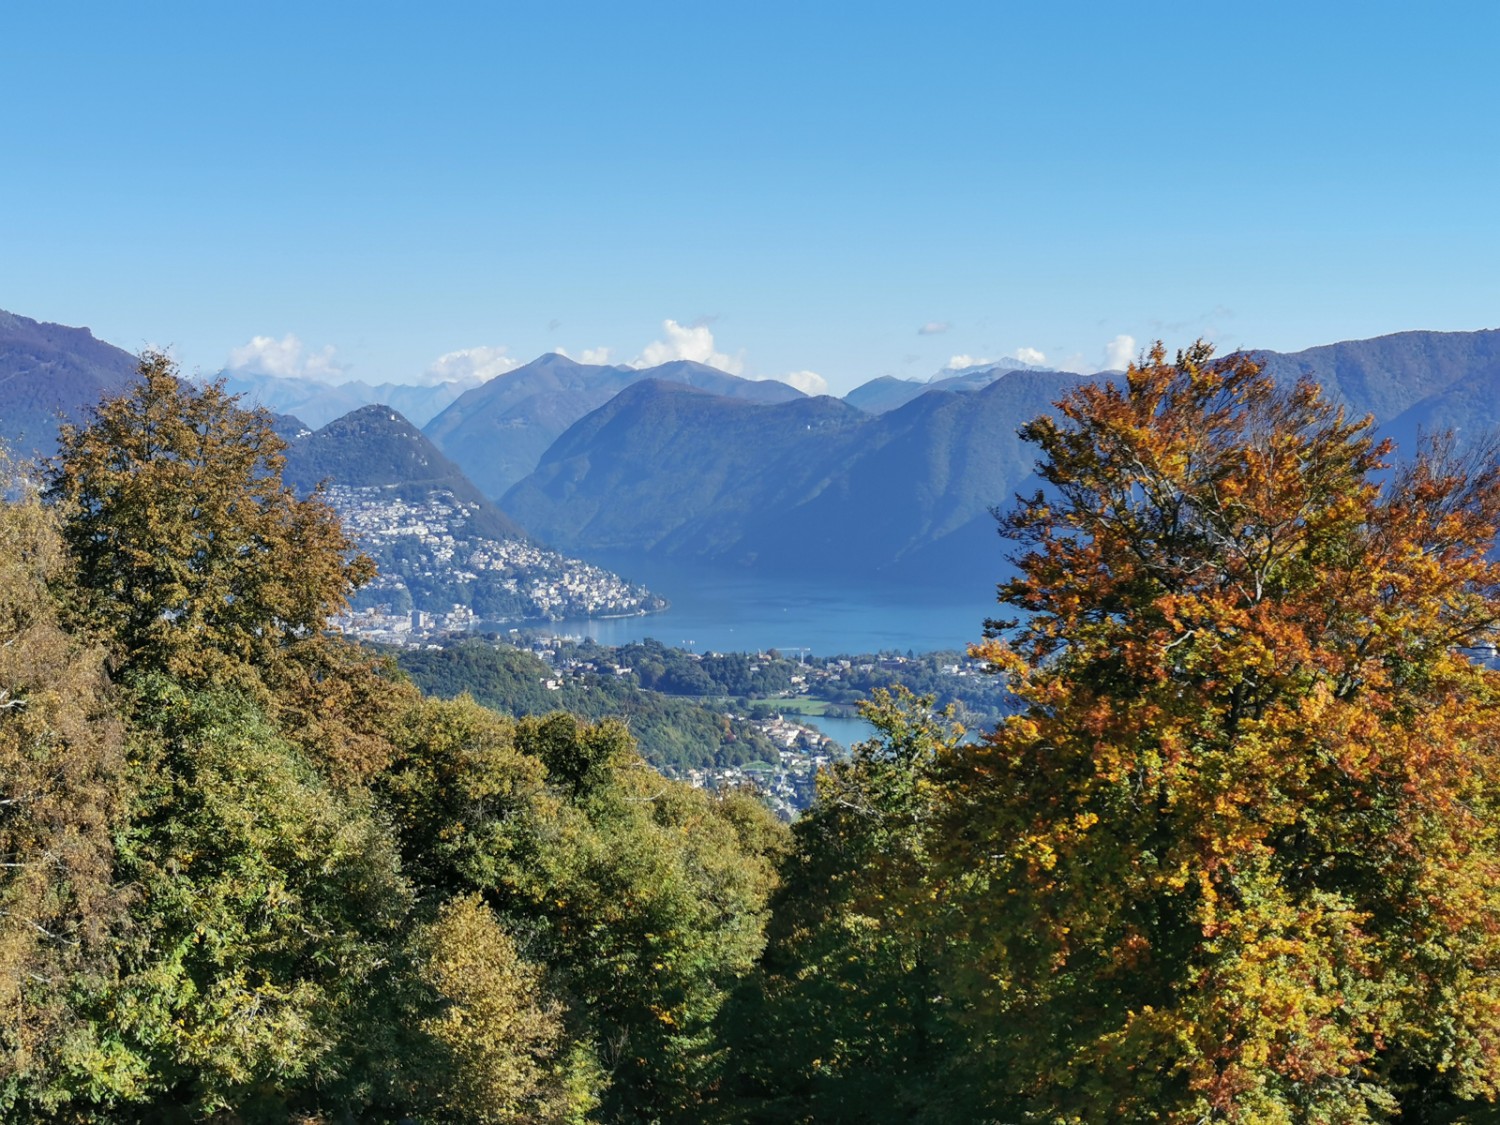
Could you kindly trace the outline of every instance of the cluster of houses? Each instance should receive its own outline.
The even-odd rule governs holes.
[[[330,624],[349,638],[383,645],[414,646],[433,644],[451,635],[471,632],[477,628],[479,619],[470,607],[454,603],[447,612],[439,613],[417,610],[406,612],[392,612],[390,605],[382,605],[359,609],[331,618]]]
[[[817,773],[843,753],[834,740],[812,728],[777,715],[768,719],[750,721],[778,744],[778,761],[774,763],[749,763],[741,766],[705,767],[677,771],[667,767],[662,772],[686,781],[696,787],[717,790],[753,787],[779,816],[789,821],[812,804]]]
[[[413,611],[429,611],[434,618],[451,618],[455,595],[491,623],[637,615],[665,608],[664,600],[604,569],[517,538],[496,538],[476,533],[472,526],[480,505],[457,499],[449,489],[433,489],[420,501],[396,495],[384,488],[333,485],[325,496],[342,516],[347,531],[376,562],[381,572],[361,593],[359,604],[370,610],[383,605],[388,609],[368,620],[351,621],[346,628],[364,637],[369,629],[384,634],[421,635],[423,627],[401,628],[389,621]],[[462,631],[476,624],[444,626],[446,631]]]

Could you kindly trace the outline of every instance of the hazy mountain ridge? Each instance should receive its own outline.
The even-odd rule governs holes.
[[[771,403],[802,399],[803,393],[781,382],[747,380],[692,361],[674,361],[651,368],[582,364],[554,352],[466,392],[424,427],[424,432],[489,496],[496,499],[536,468],[543,454],[570,426],[633,384],[649,379],[664,380],[751,402]]]
[[[1313,347],[1297,353],[1251,352],[1270,374],[1283,382],[1304,376],[1315,379],[1333,397],[1357,415],[1373,414],[1383,435],[1392,437],[1402,450],[1411,450],[1419,432],[1452,429],[1462,437],[1475,438],[1500,426],[1500,328],[1468,332],[1413,331]]]
[[[854,408],[827,397],[761,406],[661,380],[635,383],[569,429],[547,453],[537,471],[508,493],[503,503],[517,505],[565,534],[568,544],[589,543],[596,549],[691,551],[691,540],[725,550],[741,536],[744,522],[793,503],[808,486],[809,453],[821,443],[838,444],[850,428],[862,426],[867,418]]]
[[[55,448],[59,420],[78,421],[100,398],[121,392],[135,378],[137,356],[95,338],[89,329],[46,323],[0,310],[0,438],[22,457],[50,454]]]
[[[1032,372],[1063,374],[1038,365],[1027,364],[1007,358],[993,363],[972,365],[959,369],[946,368],[927,380],[903,379],[892,376],[883,376],[864,383],[844,396],[845,401],[869,413],[879,414],[898,408],[933,390],[966,391],[980,390],[1012,372]]]
[[[765,568],[776,572],[889,574],[922,570],[959,540],[972,547],[975,523],[983,519],[986,542],[994,541],[987,508],[1010,495],[1006,485],[1026,478],[1032,461],[1012,435],[1016,419],[1040,413],[1074,377],[1020,371],[977,391],[933,390],[895,410],[873,417],[838,399],[821,398],[759,408],[665,384],[647,383],[632,388],[574,426],[550,449],[536,472],[505,495],[504,506],[538,534],[570,550],[586,542],[599,551],[642,552],[679,560]],[[993,556],[961,561],[966,571],[973,562],[994,569]]]
[[[553,353],[464,394],[421,432],[377,408],[358,409],[321,435],[306,435],[298,418],[277,417],[277,430],[291,441],[289,476],[305,488],[320,477],[418,504],[444,491],[486,537],[501,541],[522,533],[465,466],[465,458],[500,483],[535,458],[537,468],[506,493],[505,509],[546,542],[583,555],[603,551],[772,570],[806,576],[867,573],[935,584],[998,571],[1003,553],[988,509],[1033,486],[1032,453],[1014,435],[1018,425],[1049,408],[1080,376],[995,365],[924,383],[875,379],[842,399],[809,398],[783,383],[749,381],[685,360],[646,370],[582,364]],[[1473,332],[1406,332],[1285,353],[1252,353],[1281,381],[1310,375],[1356,416],[1368,413],[1408,451],[1420,432],[1452,428],[1468,440],[1500,425],[1500,329]],[[133,379],[136,358],[79,330],[0,313],[0,436],[23,451],[52,449],[57,413],[78,418],[101,394],[122,391]]]
[[[245,404],[263,406],[274,412],[292,414],[316,428],[367,405],[388,405],[420,427],[475,384],[451,382],[416,385],[393,383],[371,384],[355,379],[335,385],[312,379],[271,375],[242,369],[225,369],[215,377],[223,379],[228,390],[243,397]]]
[[[657,393],[622,397],[565,433],[532,475],[506,494],[504,505],[538,534],[564,547],[590,541],[602,550],[800,574],[866,574],[941,585],[1000,573],[1004,557],[990,509],[1035,486],[1033,452],[1015,432],[1088,375],[989,368],[926,384],[876,380],[851,393],[842,405],[873,412],[816,435],[782,428],[776,410],[736,411],[725,401],[701,396],[685,411],[679,398]],[[1354,415],[1373,414],[1379,430],[1409,452],[1420,430],[1453,428],[1469,439],[1500,425],[1500,330],[1467,333],[1410,332],[1286,353],[1254,353],[1276,379],[1315,378]]]

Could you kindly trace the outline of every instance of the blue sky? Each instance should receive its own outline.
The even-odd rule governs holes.
[[[876,375],[926,377],[955,358],[1043,353],[1048,363],[1093,369],[1154,337],[1286,350],[1412,328],[1469,329],[1500,326],[1500,5],[1343,3],[629,4],[16,3],[6,5],[0,45],[0,309],[77,325],[126,348],[171,344],[188,370],[216,371],[228,361],[330,377],[409,381],[505,366],[553,349],[625,362],[688,354],[758,377],[788,376],[841,393]]]

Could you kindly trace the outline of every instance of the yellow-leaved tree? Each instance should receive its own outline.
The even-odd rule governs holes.
[[[203,681],[235,667],[269,669],[287,646],[322,633],[329,615],[343,609],[349,593],[374,573],[368,558],[356,556],[335,512],[317,496],[302,501],[281,480],[283,445],[265,412],[241,410],[219,384],[196,388],[179,381],[171,358],[149,350],[141,355],[138,381],[130,394],[101,403],[86,426],[63,426],[47,492],[62,514],[62,532],[75,569],[74,597],[77,616],[111,640],[121,670],[156,670]]]

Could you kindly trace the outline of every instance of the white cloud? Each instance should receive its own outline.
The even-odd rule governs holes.
[[[256,336],[248,343],[231,351],[226,368],[233,371],[245,371],[286,378],[301,378],[333,383],[343,382],[347,378],[345,365],[337,361],[335,349],[329,345],[317,351],[307,351],[296,334],[289,333],[280,340],[267,336]]]
[[[1105,347],[1104,367],[1108,370],[1122,370],[1136,360],[1138,354],[1136,340],[1132,335],[1120,334],[1113,338]]]
[[[989,365],[994,361],[990,359],[963,354],[951,356],[944,370],[960,370],[965,368]]]
[[[809,370],[801,370],[777,377],[779,381],[787,384],[799,390],[808,395],[815,396],[826,394],[828,390],[828,384],[826,379],[817,373]]]
[[[423,382],[434,385],[449,382],[476,384],[486,382],[517,367],[519,362],[507,354],[508,350],[505,346],[478,346],[444,354],[430,364],[423,376]]]
[[[1015,351],[1014,357],[1023,363],[1039,366],[1046,364],[1046,355],[1040,350],[1029,347],[1021,347]]]
[[[647,345],[638,358],[629,365],[638,368],[650,367],[675,360],[687,360],[709,365],[732,374],[740,375],[744,368],[743,359],[715,351],[713,335],[707,324],[683,326],[670,318],[662,323],[666,338]]]
[[[923,336],[941,334],[946,332],[953,326],[948,322],[929,321],[921,326],[916,333]]]
[[[610,365],[612,349],[608,347],[600,347],[584,349],[576,357],[564,348],[558,347],[556,352],[579,363],[589,365]]]

